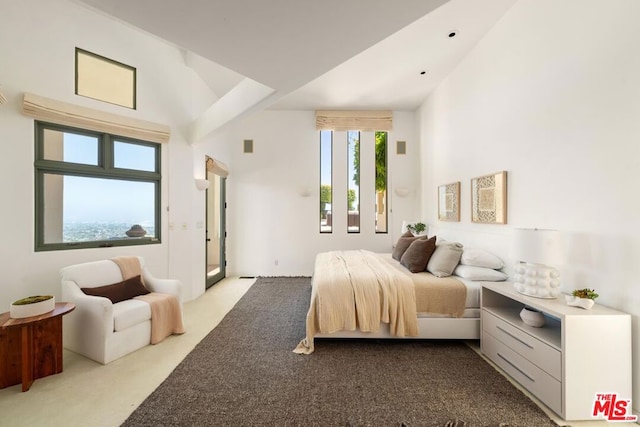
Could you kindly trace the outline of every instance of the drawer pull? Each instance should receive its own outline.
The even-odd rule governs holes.
[[[527,378],[532,382],[535,382],[535,379],[530,376],[517,366],[502,355],[498,352],[497,355],[503,360],[523,375]]]
[[[518,341],[527,347],[531,349],[534,349],[534,347],[528,343],[524,341],[518,337],[512,334],[506,330],[499,326],[496,326],[497,329],[508,335],[514,339]]]

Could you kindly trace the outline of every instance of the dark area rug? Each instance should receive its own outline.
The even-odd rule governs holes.
[[[556,425],[529,399],[464,343],[459,341],[347,340],[317,340],[315,353],[307,356],[291,352],[305,333],[305,318],[310,298],[310,278],[260,278],[216,328],[197,346],[162,384],[125,421],[124,426],[452,426],[462,427],[483,426],[552,426]]]

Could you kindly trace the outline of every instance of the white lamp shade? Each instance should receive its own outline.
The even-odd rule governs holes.
[[[395,194],[400,197],[406,197],[410,194],[410,190],[408,187],[400,186],[396,186],[394,190]]]
[[[513,259],[528,263],[547,265],[549,266],[558,265],[562,262],[562,252],[560,234],[557,230],[534,229],[514,228],[512,237],[511,255]]]

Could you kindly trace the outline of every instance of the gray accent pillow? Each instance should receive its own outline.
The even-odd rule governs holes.
[[[436,248],[427,265],[427,271],[438,277],[445,277],[450,276],[460,261],[463,251],[463,245],[456,242],[441,242]]]
[[[413,273],[423,272],[425,270],[430,258],[436,249],[436,235],[428,239],[419,238],[414,240],[407,249],[402,256],[400,262],[403,265]]]
[[[392,253],[392,257],[398,261],[400,261],[404,253],[409,247],[413,241],[417,239],[410,231],[407,231],[399,238],[394,248]]]

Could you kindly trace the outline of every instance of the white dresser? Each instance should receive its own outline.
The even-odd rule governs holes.
[[[542,299],[526,296],[515,291],[511,283],[483,283],[481,302],[481,349],[486,356],[557,414],[566,420],[585,420],[594,419],[592,415],[596,393],[617,393],[620,398],[632,399],[632,384],[631,315],[596,304],[591,310],[568,306],[563,295],[557,299]],[[543,312],[545,316],[545,324],[540,329],[523,324],[519,314],[525,305]]]

